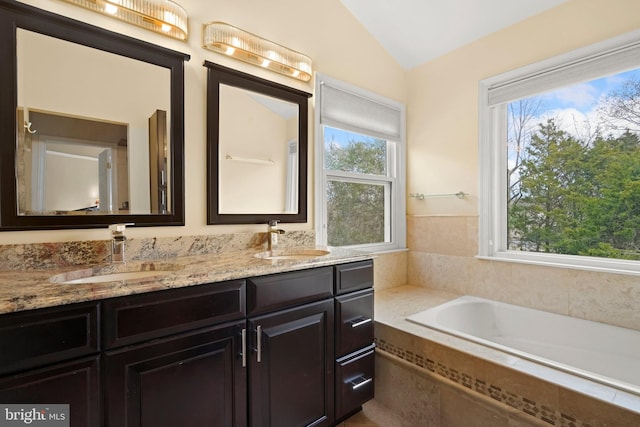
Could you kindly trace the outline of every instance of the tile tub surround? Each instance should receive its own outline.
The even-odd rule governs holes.
[[[407,264],[407,284],[426,287],[462,295],[467,294],[584,319],[640,330],[640,277],[636,275],[589,271],[575,269],[476,259],[478,248],[478,216],[428,216],[408,215],[407,220],[407,242],[409,249]]]
[[[375,306],[376,320],[376,341],[379,352],[399,359],[428,376],[434,376],[457,385],[475,399],[488,399],[506,411],[515,410],[547,425],[564,426],[640,426],[640,396],[625,392],[544,366],[406,321],[407,316],[453,299],[461,295],[442,291],[412,286],[403,286],[376,292]],[[441,402],[447,396],[440,393],[439,398]]]
[[[372,258],[371,254],[332,247],[329,255],[301,260],[268,260],[255,257],[256,253],[263,251],[264,247],[235,249],[225,246],[225,250],[215,251],[202,255],[176,256],[174,252],[164,258],[135,260],[122,264],[100,264],[93,267],[76,265],[59,268],[12,270],[0,271],[0,314],[18,311],[69,304],[79,302],[189,286],[284,272],[357,261]],[[87,268],[95,268],[102,274],[144,269],[153,270],[156,264],[168,264],[179,269],[164,275],[143,278],[100,283],[72,284],[51,283],[50,278],[54,275]]]
[[[399,427],[497,427],[501,426],[518,427],[537,427],[550,426],[546,422],[503,404],[487,396],[477,393],[470,393],[467,388],[453,381],[419,367],[384,351],[377,351],[376,356],[376,402],[386,408],[388,412],[401,420]],[[386,423],[380,425],[387,427]]]

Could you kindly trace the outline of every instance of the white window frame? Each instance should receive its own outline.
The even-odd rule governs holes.
[[[382,252],[406,249],[406,200],[405,196],[406,178],[405,143],[406,127],[406,110],[405,105],[320,73],[316,73],[315,144],[315,206],[316,244],[327,247],[327,208],[326,193],[327,183],[331,180],[369,184],[385,185],[385,210],[390,214],[385,216],[385,242],[348,246],[350,248],[375,252]],[[324,155],[324,126],[381,138],[387,141],[387,176],[372,176],[348,172],[328,171],[324,169],[325,160]],[[400,135],[397,141],[370,130],[332,121],[321,123],[321,114],[322,92],[319,87],[324,84],[328,84],[332,87],[398,111],[400,115]],[[389,149],[392,145],[396,149]]]
[[[478,258],[587,270],[640,275],[640,262],[605,258],[517,251],[507,249],[507,125],[507,103],[567,85],[591,80],[605,75],[640,67],[640,30],[629,33],[537,63],[480,81],[479,86],[479,216],[479,239]]]

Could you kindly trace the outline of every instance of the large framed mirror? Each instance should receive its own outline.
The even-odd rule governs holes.
[[[308,101],[312,94],[205,61],[208,73],[207,89],[208,224],[231,224],[264,223],[274,219],[283,222],[307,222],[307,201]]]
[[[115,223],[130,223],[141,226],[184,225],[184,62],[190,59],[188,55],[125,36],[10,0],[0,0],[0,82],[0,180],[0,230],[14,230],[103,227]]]

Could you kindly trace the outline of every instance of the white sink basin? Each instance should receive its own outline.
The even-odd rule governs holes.
[[[117,281],[136,280],[167,275],[179,270],[183,267],[172,264],[163,265],[143,264],[137,268],[130,266],[125,267],[127,271],[113,271],[111,267],[105,267],[99,270],[93,269],[88,269],[69,272],[56,275],[50,278],[50,282],[62,284],[104,283]]]
[[[322,249],[308,248],[304,248],[300,249],[288,249],[262,252],[255,255],[257,258],[273,260],[299,260],[315,258],[330,254],[330,251]]]

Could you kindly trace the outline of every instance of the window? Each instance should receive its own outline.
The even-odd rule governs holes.
[[[404,248],[406,239],[404,183],[404,130],[405,110],[403,105],[335,80],[323,75],[318,74],[316,78],[316,218],[318,243],[322,245],[359,248],[376,251]]]
[[[616,272],[640,273],[640,140],[640,31],[483,81],[480,85],[480,148],[481,190],[479,256],[497,259],[549,264]]]

